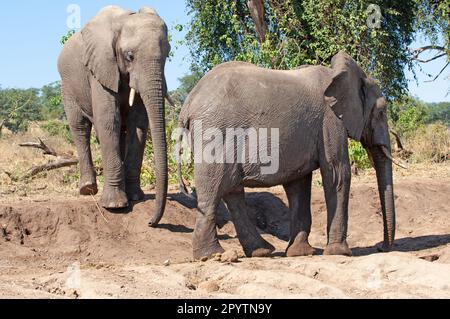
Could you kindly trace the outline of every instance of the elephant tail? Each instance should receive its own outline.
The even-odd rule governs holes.
[[[182,164],[183,144],[182,146],[183,138],[183,132],[188,129],[189,129],[189,120],[184,121],[182,116],[180,116],[179,129],[180,133],[177,142],[179,146],[178,153],[178,158],[177,169],[179,186],[180,192],[186,196],[191,199],[196,200],[195,196],[189,193],[189,191],[186,185],[182,175]]]

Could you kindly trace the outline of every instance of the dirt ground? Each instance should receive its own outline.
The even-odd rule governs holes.
[[[326,215],[322,187],[315,181],[313,192],[313,228],[310,242],[318,251],[318,256],[290,258],[284,257],[289,231],[287,202],[282,188],[250,191],[246,196],[254,222],[260,227],[264,237],[276,247],[277,251],[272,258],[254,259],[242,258],[242,251],[225,208],[221,207],[222,227],[219,232],[222,245],[228,250],[236,250],[241,257],[237,263],[222,263],[218,261],[192,262],[191,240],[196,213],[195,203],[180,195],[173,189],[169,198],[166,215],[158,229],[149,229],[147,223],[154,206],[151,192],[145,202],[136,204],[129,212],[114,214],[98,208],[94,198],[67,197],[63,194],[35,194],[24,197],[4,195],[0,199],[0,298],[404,298],[450,298],[450,164],[441,164],[410,172],[395,171],[395,185],[397,216],[397,233],[394,253],[378,253],[376,248],[382,240],[382,219],[375,177],[372,171],[353,179],[350,203],[349,243],[355,257],[321,256],[322,250],[326,243]]]

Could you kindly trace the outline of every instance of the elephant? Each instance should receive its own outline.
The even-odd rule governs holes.
[[[89,143],[93,125],[100,143],[105,182],[100,204],[106,209],[119,209],[126,208],[130,201],[136,201],[145,198],[140,183],[140,177],[147,134],[150,128],[155,157],[156,187],[156,211],[150,223],[151,227],[157,225],[164,213],[167,198],[168,180],[167,146],[165,126],[165,99],[167,88],[164,71],[166,61],[171,49],[168,39],[167,26],[154,9],[145,7],[136,12],[127,11],[117,6],[104,7],[80,32],[75,33],[65,45],[58,60],[58,69],[62,79],[62,93],[65,110],[78,152],[81,173],[80,182],[80,195],[95,195],[98,191],[96,177]]]
[[[395,212],[392,170],[392,162],[399,164],[392,156],[385,98],[375,80],[367,76],[361,68],[347,53],[341,51],[332,58],[331,67],[319,66],[304,66],[294,70],[270,70],[243,62],[227,62],[214,68],[204,76],[188,97],[181,111],[179,125],[183,131],[199,130],[195,126],[201,124],[202,133],[216,127],[224,136],[229,128],[243,128],[245,133],[251,128],[276,128],[279,132],[279,157],[278,171],[263,173],[264,163],[261,159],[252,162],[248,161],[219,161],[209,162],[197,158],[199,147],[205,149],[206,140],[198,141],[198,135],[191,136],[190,142],[196,157],[194,168],[194,180],[198,201],[198,214],[193,237],[193,258],[200,259],[224,252],[218,240],[215,219],[217,208],[223,198],[231,214],[239,240],[247,257],[264,257],[272,254],[274,247],[263,239],[248,216],[245,200],[245,188],[283,186],[288,199],[291,219],[290,241],[285,254],[290,257],[312,255],[316,252],[308,240],[311,229],[311,192],[313,171],[320,169],[322,177],[327,209],[327,244],[324,255],[352,255],[347,240],[349,194],[351,181],[351,169],[348,150],[348,138],[360,141],[368,152],[376,171],[384,225],[384,240],[382,250],[389,251],[392,247],[395,235]],[[180,174],[180,186],[182,191],[188,191]],[[225,145],[225,154],[232,149]],[[243,151],[248,151],[248,144]]]

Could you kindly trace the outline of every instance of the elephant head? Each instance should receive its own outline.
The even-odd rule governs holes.
[[[129,102],[132,107],[138,94],[145,105],[148,116],[155,156],[156,186],[156,212],[149,224],[156,227],[162,217],[165,209],[167,195],[168,181],[167,146],[165,127],[165,106],[166,84],[164,74],[165,63],[170,51],[167,27],[164,22],[152,8],[143,8],[137,13],[130,12],[115,6],[110,6],[103,9],[81,32],[85,48],[83,61],[97,80],[107,89],[121,94],[125,91],[129,96]]]
[[[360,141],[368,152],[376,171],[380,198],[382,208],[384,229],[384,239],[383,250],[387,251],[391,249],[395,235],[395,212],[392,171],[392,162],[399,164],[391,155],[391,148],[386,109],[386,101],[375,81],[369,77],[365,73],[349,55],[340,51],[332,60],[332,68],[334,72],[332,81],[325,93],[325,98],[328,104],[342,121],[350,138]]]

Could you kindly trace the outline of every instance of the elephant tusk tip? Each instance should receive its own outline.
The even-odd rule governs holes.
[[[393,158],[388,149],[382,146],[381,148],[384,154],[391,162],[400,167],[404,169],[408,169],[408,167],[404,164],[398,160],[394,158]]]
[[[132,107],[134,104],[136,93],[136,91],[133,87],[130,92],[129,102],[129,106]]]

